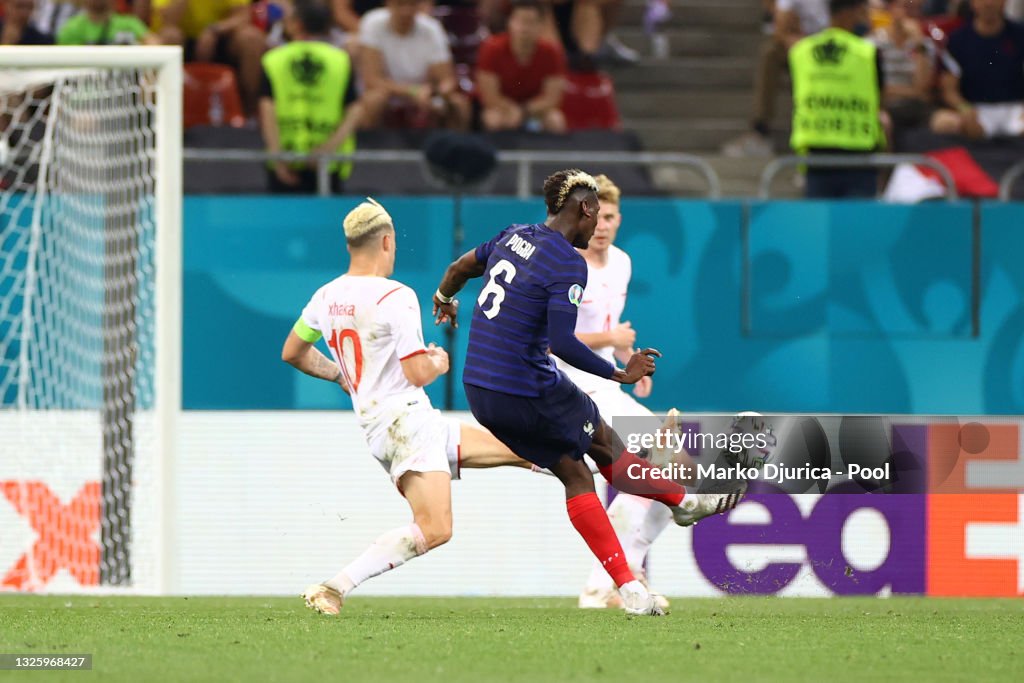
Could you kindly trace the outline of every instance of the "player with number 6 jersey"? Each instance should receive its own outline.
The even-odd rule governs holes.
[[[627,451],[601,417],[594,402],[554,365],[547,350],[581,371],[623,384],[634,384],[655,372],[656,349],[645,349],[633,354],[621,370],[586,347],[575,335],[577,314],[587,283],[587,264],[575,248],[586,248],[597,226],[598,202],[596,180],[584,171],[572,169],[550,175],[543,188],[548,217],[543,224],[513,225],[449,265],[434,297],[436,322],[456,324],[458,308],[455,296],[471,278],[487,276],[474,310],[463,380],[470,407],[477,420],[520,456],[551,471],[564,484],[570,520],[619,589],[627,614],[658,615],[664,613],[627,565],[626,557],[597,495],[592,474],[582,460],[585,453],[591,456],[603,476],[617,487],[669,505],[677,522],[684,525],[736,505],[739,494],[686,496],[681,485],[651,475],[651,464]]]
[[[420,305],[413,290],[390,277],[395,267],[396,234],[391,216],[371,199],[355,208],[345,218],[344,229],[351,260],[348,272],[320,287],[307,303],[284,344],[281,358],[307,375],[337,383],[350,394],[372,455],[385,468],[413,511],[413,522],[384,534],[332,579],[309,587],[303,595],[307,606],[325,614],[338,614],[346,595],[362,582],[387,571],[450,540],[452,528],[450,480],[459,477],[459,467],[530,466],[489,433],[444,416],[432,407],[423,388],[448,371],[448,355],[443,349],[423,343]],[[332,357],[326,357],[314,345],[325,338]]]
[[[633,265],[628,254],[614,244],[622,220],[620,190],[606,175],[595,177],[598,187],[599,214],[597,228],[586,249],[579,251],[587,263],[588,278],[575,329],[578,338],[609,363],[627,362],[633,351],[637,334],[628,321],[622,321]],[[618,493],[607,509],[608,515],[623,547],[630,567],[639,580],[646,583],[645,560],[651,545],[672,519],[670,510],[647,499],[626,493]],[[556,357],[554,362],[594,401],[605,420],[614,428],[616,419],[623,417],[654,417],[653,413],[630,395],[620,384],[579,371]],[[579,600],[580,608],[621,607],[621,599],[607,573],[596,561]],[[633,393],[641,399],[650,395],[652,382],[649,377],[634,385]],[[693,467],[693,462],[684,454],[672,454],[672,460]],[[672,429],[676,424],[678,412],[673,410],[665,427]],[[668,601],[660,597],[660,605],[667,610]],[[668,464],[655,458],[655,465]]]

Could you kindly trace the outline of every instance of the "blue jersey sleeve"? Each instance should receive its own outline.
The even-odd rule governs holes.
[[[582,302],[588,273],[585,261],[573,252],[567,254],[567,258],[554,276],[551,284],[547,286],[548,298],[547,315],[549,342],[552,353],[576,368],[601,377],[610,378],[614,372],[615,367],[596,354],[576,337],[575,330],[579,306]]]
[[[587,284],[588,274],[586,263],[581,257],[558,265],[556,272],[551,273],[552,280],[545,288],[548,295],[548,306],[570,311],[575,315],[583,300],[583,294]]]
[[[513,225],[506,228],[500,232],[490,240],[477,246],[475,250],[475,253],[478,263],[486,264],[492,252],[505,236],[517,226]]]
[[[615,371],[615,367],[599,356],[576,337],[575,330],[577,314],[574,308],[569,310],[553,305],[553,301],[549,301],[548,315],[547,317],[550,349],[552,353],[574,367],[583,371],[606,379],[611,378]]]

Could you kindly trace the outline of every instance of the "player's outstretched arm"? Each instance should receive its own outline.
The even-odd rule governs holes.
[[[654,357],[663,357],[658,350],[651,348],[644,348],[632,355],[626,365],[626,369],[616,369],[610,379],[623,384],[635,384],[645,377],[652,376],[655,372],[656,368]]]
[[[458,302],[454,297],[465,285],[469,280],[483,275],[486,264],[477,259],[476,250],[471,250],[449,265],[433,298],[433,313],[435,317],[435,324],[439,325],[448,322],[454,327],[458,328],[457,321]]]
[[[282,360],[309,376],[339,384],[345,392],[349,394],[349,388],[340,367],[332,360],[328,358],[317,349],[312,342],[305,341],[293,330],[289,334],[284,343],[281,354]]]
[[[592,349],[599,350],[610,346],[614,348],[617,356],[625,364],[632,351],[636,338],[636,332],[632,328],[630,322],[626,321],[617,325],[611,330],[600,332],[578,332],[577,335],[583,343]],[[621,352],[625,352],[625,358],[620,357]]]
[[[591,374],[605,378],[611,378],[615,371],[614,366],[599,356],[582,342],[575,334],[576,316],[575,309],[563,306],[554,299],[549,300],[547,315],[549,346],[552,353],[574,367]]]
[[[447,351],[431,343],[424,353],[420,353],[401,360],[401,365],[403,373],[409,382],[415,386],[420,387],[427,386],[440,376],[448,372],[449,368],[449,359]]]

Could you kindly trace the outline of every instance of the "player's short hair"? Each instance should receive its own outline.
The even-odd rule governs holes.
[[[619,204],[621,199],[621,192],[619,187],[609,178],[603,174],[594,177],[598,187],[597,193],[599,201],[608,203]]]
[[[367,244],[383,231],[394,228],[393,220],[386,210],[372,198],[367,197],[367,201],[361,203],[347,214],[344,220],[343,225],[347,243],[351,248],[359,248]]]
[[[293,0],[292,5],[293,17],[300,22],[305,32],[313,36],[329,34],[333,19],[332,11],[325,0]]]
[[[843,11],[859,7],[868,4],[869,0],[829,0],[829,10],[831,16]]]
[[[578,169],[568,169],[554,173],[545,180],[543,191],[546,205],[549,213],[553,215],[561,211],[573,191],[579,189],[584,189],[597,193],[599,189],[596,181],[590,174]]]

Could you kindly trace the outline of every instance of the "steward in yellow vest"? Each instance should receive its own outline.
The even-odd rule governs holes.
[[[362,116],[362,106],[356,99],[354,71],[348,53],[321,40],[328,34],[332,19],[331,10],[323,0],[295,0],[286,19],[286,29],[294,41],[268,51],[263,58],[264,81],[260,104],[261,126],[267,151],[328,154],[351,152],[355,149],[354,133]],[[302,162],[270,162],[269,185],[272,192],[311,193],[317,190],[316,164]],[[331,163],[332,191],[341,192],[342,182],[351,174],[351,163]]]
[[[829,28],[798,41],[789,52],[789,61],[793,85],[794,112],[791,145],[798,154],[836,154],[869,153],[883,147],[885,139],[881,124],[881,74],[877,49],[873,44],[855,35],[868,26],[868,0],[830,0],[832,22]],[[824,169],[810,165],[807,170],[807,197],[875,197],[878,172],[874,169]]]

